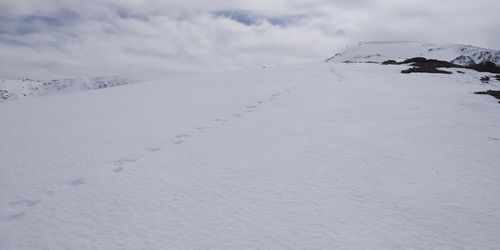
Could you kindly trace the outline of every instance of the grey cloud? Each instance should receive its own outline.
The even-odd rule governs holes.
[[[125,19],[134,19],[144,21],[146,22],[149,21],[149,17],[147,15],[143,14],[134,13],[128,10],[124,9],[118,9],[117,12],[116,12],[119,17]]]
[[[25,77],[42,79],[65,76],[86,76],[104,74],[128,74],[138,78],[154,78],[168,74],[262,66],[264,64],[282,64],[321,61],[345,46],[363,40],[412,40],[442,43],[463,43],[499,49],[500,39],[498,24],[500,19],[495,10],[500,9],[500,3],[492,0],[478,0],[473,2],[464,0],[451,1],[411,0],[407,1],[385,0],[372,1],[362,0],[235,0],[192,1],[174,0],[91,0],[83,1],[61,0],[16,0],[18,1],[0,1],[0,77],[20,78]]]
[[[0,21],[2,24],[0,27],[0,34],[11,34],[24,35],[29,33],[38,32],[43,32],[49,29],[59,28],[60,27],[70,25],[75,22],[78,18],[78,14],[72,11],[66,10],[59,10],[59,11],[46,15],[34,14],[19,16],[0,16]]]
[[[215,11],[213,15],[231,19],[242,24],[247,25],[249,26],[258,24],[258,18],[254,16],[248,12],[240,11]]]
[[[257,25],[261,24],[263,22],[267,22],[272,25],[284,27],[296,24],[302,19],[307,17],[303,15],[296,15],[274,16],[265,16],[258,13],[253,13],[248,11],[236,10],[224,10],[222,11],[217,11],[213,12],[215,16],[227,18],[240,23],[248,26]]]

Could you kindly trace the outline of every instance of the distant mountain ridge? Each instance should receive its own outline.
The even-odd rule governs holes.
[[[73,78],[57,79],[46,81],[41,81],[29,79],[14,80],[12,79],[0,79],[0,102],[8,100],[13,100],[29,98],[43,96],[60,94],[99,89],[124,85],[133,83],[124,77],[116,76],[100,76],[102,77],[80,78]]]
[[[469,45],[451,44],[429,44],[405,41],[399,42],[391,42],[377,41],[375,42],[361,42],[357,45],[348,47],[342,52],[326,60],[328,62],[345,62],[358,63],[373,62],[380,63],[389,60],[402,60],[417,57],[422,57],[447,61],[458,65],[467,66],[482,63],[489,61],[494,63],[500,66],[500,51],[496,50],[482,48]]]

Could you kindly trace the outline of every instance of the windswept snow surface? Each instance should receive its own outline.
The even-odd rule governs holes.
[[[459,65],[468,65],[472,63],[478,63],[490,61],[500,65],[500,51],[476,47],[468,45],[450,44],[429,44],[407,41],[409,42],[362,42],[355,46],[348,47],[342,52],[328,59],[329,62],[351,62],[355,63],[366,62],[383,62],[387,60],[402,60],[417,57],[424,57],[430,59],[437,59],[452,62]]]
[[[335,249],[500,249],[500,106],[492,97],[473,95],[473,91],[499,87],[498,83],[483,85],[477,78],[482,74],[467,70],[465,75],[399,74],[403,66],[330,63],[179,77],[113,88],[4,103],[0,107],[0,249]]]

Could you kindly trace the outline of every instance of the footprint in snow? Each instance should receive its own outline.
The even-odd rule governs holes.
[[[173,144],[178,145],[184,143],[184,141],[182,140],[176,140],[178,141],[174,141]]]
[[[1,219],[4,221],[13,221],[21,219],[26,215],[26,212],[17,212],[19,213],[14,213],[10,215],[5,216]]]
[[[71,180],[69,184],[72,186],[78,186],[82,185],[86,183],[86,179],[84,178],[77,178],[79,179],[75,179]]]
[[[33,207],[40,203],[42,200],[43,199],[33,200],[24,199],[22,200],[14,201],[10,203],[11,206],[16,207]]]
[[[119,166],[132,163],[136,162],[139,158],[137,157],[133,157],[129,158],[125,158],[117,160],[113,162],[114,165]]]
[[[210,128],[211,127],[204,126],[203,126],[196,127],[196,130],[199,131],[203,131]]]
[[[149,147],[144,150],[151,153],[158,152],[160,149],[160,147]]]
[[[124,168],[122,167],[115,167],[117,168],[113,168],[113,172],[115,173],[119,173],[124,171]]]
[[[219,119],[213,119],[214,122],[228,122],[228,120],[226,119],[221,119],[217,118]]]

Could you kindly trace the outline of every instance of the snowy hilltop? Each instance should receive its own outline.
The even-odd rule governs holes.
[[[59,94],[69,93],[81,91],[100,89],[124,85],[131,83],[128,79],[118,76],[100,76],[102,77],[82,78],[72,78],[58,79],[46,81],[42,81],[27,79],[16,80],[8,79],[0,79],[0,102],[8,100],[12,100]]]
[[[500,249],[500,202],[499,194],[500,167],[500,76],[467,68],[448,67],[449,74],[403,73],[411,64],[349,63],[332,62],[195,74],[136,83],[121,87],[1,103],[0,108],[0,250],[63,249],[372,249]],[[20,81],[14,83],[25,88],[8,93],[38,95],[101,88],[127,83],[118,79],[114,80],[63,80],[46,82]],[[375,44],[372,51],[365,50],[366,55],[382,54],[372,60],[395,59],[420,55],[419,51],[403,50],[382,56],[384,45]],[[447,66],[441,61],[415,60],[416,65],[437,64]],[[448,52],[451,59],[459,55],[444,49],[433,54]],[[415,46],[407,43],[392,44],[401,48]]]
[[[342,52],[328,59],[327,62],[350,62],[354,63],[369,62],[381,63],[387,60],[402,60],[417,57],[423,57],[447,61],[459,65],[467,66],[473,64],[483,63],[489,61],[494,63],[500,66],[500,51],[482,48],[469,45],[449,44],[437,45],[439,44],[430,44],[414,42],[408,42],[361,42],[355,46],[348,47]]]

